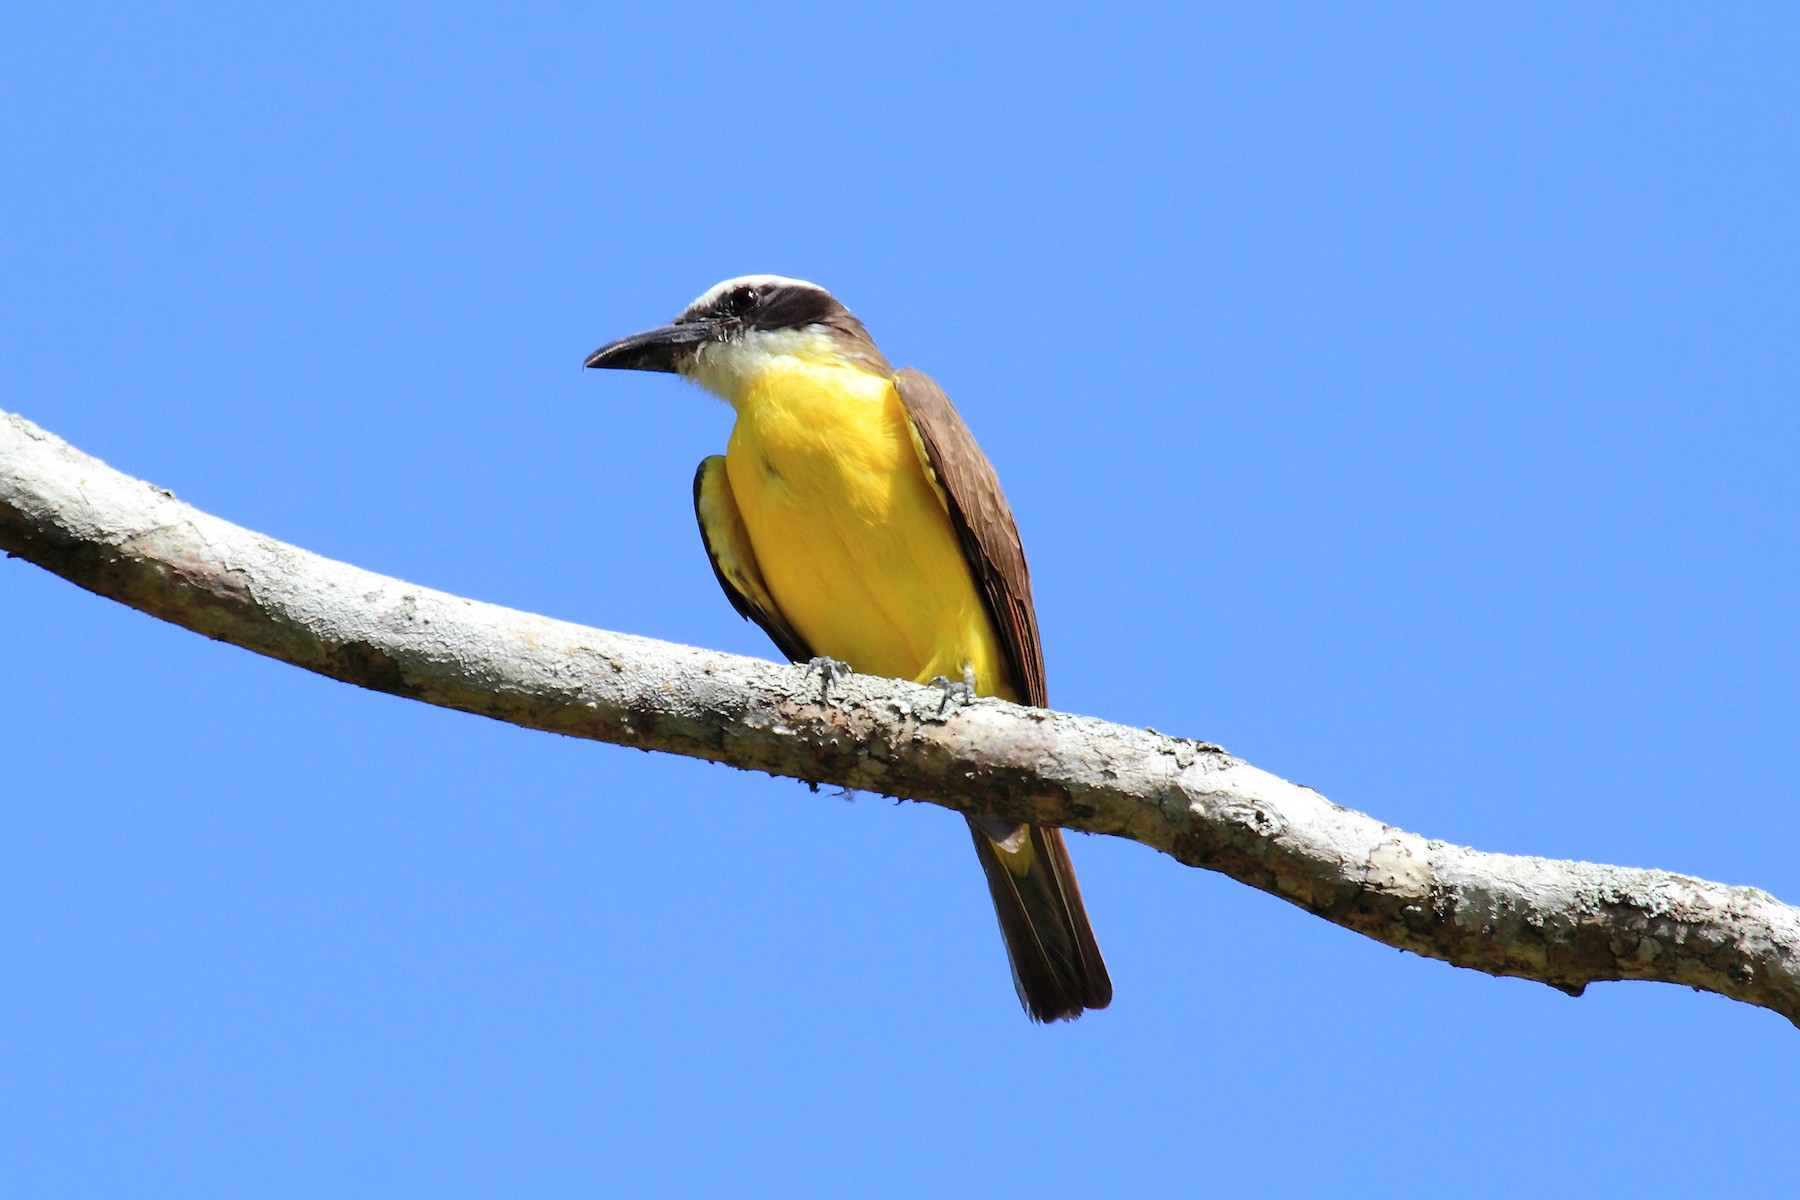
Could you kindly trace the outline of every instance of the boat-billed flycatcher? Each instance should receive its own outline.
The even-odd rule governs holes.
[[[1014,520],[992,467],[941,388],[918,370],[893,370],[860,321],[822,287],[779,276],[745,276],[711,287],[670,324],[605,345],[586,360],[586,367],[674,372],[728,401],[737,415],[725,454],[702,461],[693,488],[700,533],[719,582],[736,610],[762,627],[791,661],[833,658],[860,672],[921,681],[972,679],[977,691],[1040,707],[1047,706],[1044,670],[1026,563]],[[1067,1019],[1110,1003],[1112,986],[1087,919],[1061,831],[972,816],[968,821],[995,906],[1021,1002],[1036,1021]]]

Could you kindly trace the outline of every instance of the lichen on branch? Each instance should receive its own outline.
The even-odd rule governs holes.
[[[531,728],[716,761],[735,767],[1136,840],[1186,864],[1216,870],[1386,944],[1491,974],[1534,979],[1574,995],[1597,980],[1642,979],[1686,985],[1771,1009],[1800,1025],[1800,912],[1761,891],[1657,871],[1481,852],[1404,832],[1249,765],[1208,744],[989,698],[945,709],[938,689],[857,675],[834,687],[828,704],[806,669],[573,625],[433,591],[321,557],[209,516],[82,453],[18,416],[0,413],[0,548],[92,591],[186,628],[342,681]]]

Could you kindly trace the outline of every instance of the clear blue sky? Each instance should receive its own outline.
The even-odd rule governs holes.
[[[1026,536],[1057,706],[1206,739],[1407,829],[1488,849],[1671,868],[1800,898],[1800,297],[1800,17],[1792,5],[1380,6],[1250,4],[973,13],[965,6],[729,5],[139,6],[11,3],[0,19],[0,404],[217,515],[372,570],[577,622],[772,656],[717,592],[691,524],[690,472],[727,435],[729,412],[673,379],[580,372],[595,345],[667,318],[718,278],[763,270],[819,280],[862,314],[889,355],[942,381],[999,467]],[[1394,952],[1236,884],[1119,841],[1076,837],[1073,850],[1118,989],[1114,1008],[1068,1027],[1034,1028],[1018,1013],[967,836],[952,814],[533,733],[345,687],[157,623],[15,561],[0,565],[0,1194],[23,1196],[1130,1195],[1688,1195],[1707,1185],[1766,1191],[1789,1173],[1800,1083],[1800,1032],[1773,1014],[1668,986],[1600,984],[1581,1000]]]

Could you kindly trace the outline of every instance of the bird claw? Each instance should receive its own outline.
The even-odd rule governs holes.
[[[805,663],[805,669],[809,674],[816,671],[821,676],[820,703],[830,703],[830,687],[848,679],[853,672],[847,663],[824,656],[817,656]]]
[[[972,703],[976,697],[974,669],[965,667],[963,678],[959,681],[954,681],[943,675],[934,676],[927,685],[940,688],[943,692],[938,711],[942,716],[953,697],[963,704]]]

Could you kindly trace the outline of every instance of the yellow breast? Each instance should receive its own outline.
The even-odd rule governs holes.
[[[979,692],[1018,698],[1005,668],[999,640],[946,508],[919,459],[900,398],[889,380],[847,367],[823,366],[790,359],[782,366],[760,372],[734,396],[738,416],[726,451],[727,476],[770,593],[788,620],[815,652],[845,661],[856,671],[926,681],[939,674],[958,680],[972,667]]]

